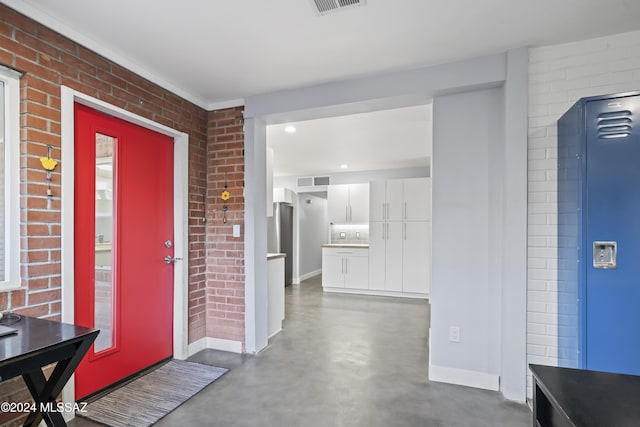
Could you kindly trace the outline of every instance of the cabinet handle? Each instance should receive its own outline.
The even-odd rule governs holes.
[[[388,221],[389,217],[389,204],[391,204],[387,202],[386,205],[386,218]]]
[[[388,223],[384,223],[386,224],[384,225],[386,230],[386,238],[388,241],[389,237],[389,225]]]
[[[349,222],[347,221],[349,221],[348,214],[348,208],[350,207],[346,206],[345,207],[345,221]]]
[[[407,218],[407,202],[404,202],[404,204],[403,219],[406,220]]]
[[[349,221],[353,221],[352,214],[352,207],[353,206],[349,205]]]
[[[348,275],[348,259],[346,258],[344,259],[345,263],[345,275]]]
[[[385,208],[385,203],[382,203],[381,208],[382,206],[382,219],[384,220],[386,219]]]

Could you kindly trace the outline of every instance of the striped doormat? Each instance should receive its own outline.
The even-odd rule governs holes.
[[[77,415],[111,427],[149,427],[207,386],[226,373],[227,369],[196,363],[177,360],[172,360],[164,365],[100,398],[86,406],[85,411]]]

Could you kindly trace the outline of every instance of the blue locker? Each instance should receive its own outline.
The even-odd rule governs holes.
[[[560,366],[640,375],[640,92],[582,98],[558,120],[558,352]]]

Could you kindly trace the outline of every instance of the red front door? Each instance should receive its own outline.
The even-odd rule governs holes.
[[[76,398],[84,397],[172,355],[173,330],[173,265],[165,263],[165,256],[173,257],[173,139],[169,137],[99,112],[76,103],[75,115],[75,323],[101,329],[98,338],[76,372]]]

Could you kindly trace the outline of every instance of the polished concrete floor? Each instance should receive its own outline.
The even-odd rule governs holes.
[[[255,357],[209,350],[194,355],[190,360],[231,368],[230,372],[159,421],[155,426],[288,427],[356,427],[505,426],[514,427],[531,425],[531,413],[525,405],[505,401],[499,393],[427,381],[429,306],[426,301],[405,299],[321,293],[320,277],[286,289],[286,319],[282,332],[270,340],[270,345]],[[87,427],[96,425],[76,418],[70,426]]]

